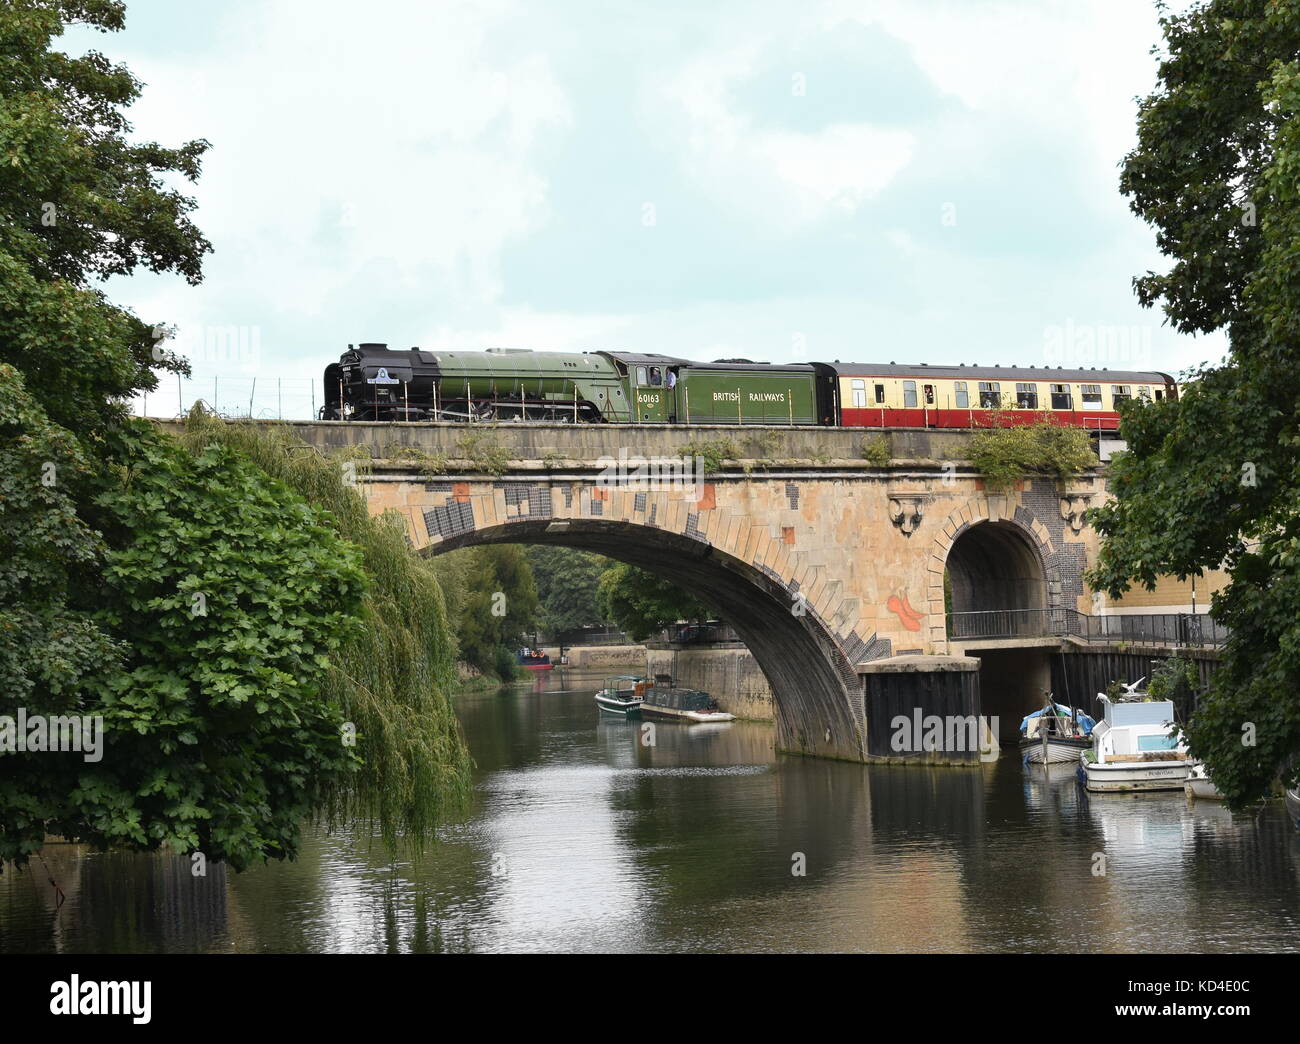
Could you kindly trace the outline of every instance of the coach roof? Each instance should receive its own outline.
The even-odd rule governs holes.
[[[973,365],[924,365],[868,363],[837,363],[829,364],[832,370],[842,377],[859,377],[878,376],[915,378],[994,380],[1058,383],[1107,383],[1152,384],[1174,383],[1172,376],[1156,371],[1131,371],[1100,368],[1074,369],[1046,367],[985,366]]]

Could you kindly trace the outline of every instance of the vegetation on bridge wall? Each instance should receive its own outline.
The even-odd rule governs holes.
[[[1032,424],[994,423],[994,427],[974,433],[970,446],[971,461],[984,477],[986,485],[992,491],[1007,491],[1028,476],[1045,475],[1062,480],[1096,465],[1098,461],[1091,449],[1087,434],[1083,429],[1053,424],[1045,414],[1043,419]]]

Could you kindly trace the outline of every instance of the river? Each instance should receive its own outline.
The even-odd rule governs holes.
[[[1181,794],[1085,795],[1068,768],[1027,768],[1013,752],[977,769],[869,766],[774,755],[772,726],[748,722],[689,726],[656,722],[652,746],[637,724],[599,715],[591,699],[600,677],[559,670],[499,693],[462,695],[457,705],[477,768],[473,809],[426,852],[391,860],[365,832],[308,830],[297,861],[256,867],[239,876],[211,866],[206,877],[192,877],[189,861],[166,855],[95,854],[73,845],[47,845],[44,861],[68,897],[58,911],[42,864],[0,875],[0,952],[361,952],[561,951],[1212,952],[1300,950],[1300,837],[1276,801],[1254,813],[1234,816],[1215,803],[1188,803]]]

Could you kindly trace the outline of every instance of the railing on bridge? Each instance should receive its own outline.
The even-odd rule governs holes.
[[[608,627],[586,627],[584,628],[573,628],[558,632],[550,637],[550,643],[562,646],[598,646],[636,644],[626,633],[616,628]]]
[[[1205,614],[1122,614],[1103,616],[1092,616],[1067,608],[974,611],[947,614],[947,629],[949,638],[972,640],[1067,636],[1093,641],[1160,646],[1220,646],[1226,641],[1228,630]]]

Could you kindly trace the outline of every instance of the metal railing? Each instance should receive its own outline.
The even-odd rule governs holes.
[[[250,375],[185,376],[162,373],[158,388],[149,394],[140,393],[131,400],[131,410],[134,415],[158,418],[183,417],[196,402],[201,402],[222,417],[266,420],[315,420],[319,407],[318,382],[310,378],[287,378]]]
[[[1225,643],[1229,631],[1206,614],[1123,614],[1092,616],[1067,608],[975,611],[947,614],[947,631],[949,638],[972,640],[1067,636],[1089,641],[1160,646],[1219,646]]]
[[[570,629],[556,633],[550,639],[551,644],[566,646],[590,646],[635,644],[626,633],[615,628],[605,627],[591,627]]]

